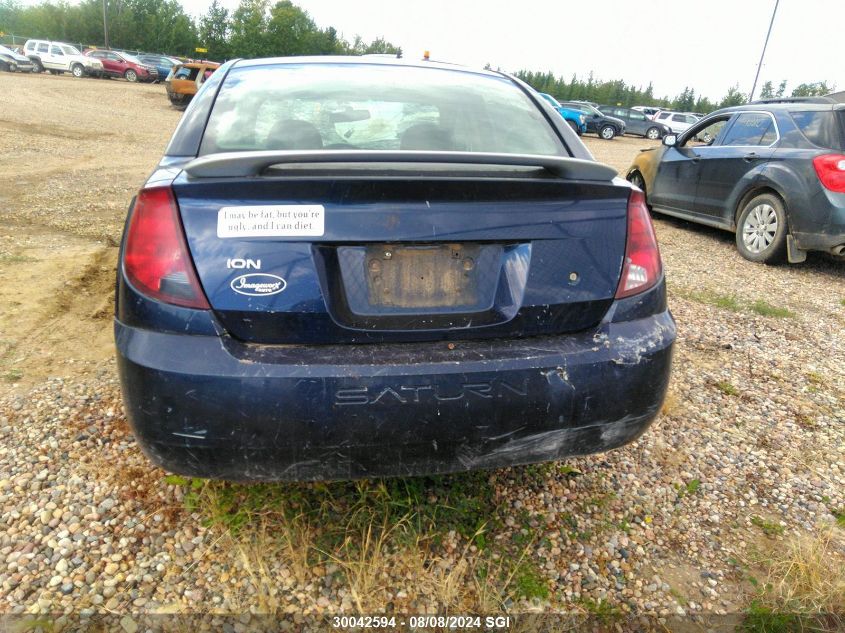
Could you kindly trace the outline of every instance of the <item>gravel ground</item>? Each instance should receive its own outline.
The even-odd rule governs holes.
[[[382,607],[401,612],[444,612],[486,605],[472,576],[456,572],[513,557],[519,561],[497,597],[510,609],[644,614],[737,613],[754,594],[746,575],[793,537],[820,535],[837,523],[833,512],[845,512],[845,327],[845,265],[816,255],[800,266],[765,268],[738,256],[729,234],[666,219],[655,220],[669,281],[670,302],[679,330],[673,379],[666,405],[651,430],[634,444],[613,452],[549,466],[519,468],[446,480],[446,489],[477,491],[486,495],[468,514],[488,518],[482,541],[458,529],[429,527],[415,545],[393,543],[381,551],[354,530],[334,549],[297,564],[296,547],[272,547],[275,542],[294,543],[295,526],[261,521],[266,530],[226,531],[207,496],[244,488],[206,486],[202,503],[187,510],[184,496],[193,492],[149,466],[127,429],[112,360],[87,358],[85,375],[74,370],[83,352],[70,346],[29,383],[9,375],[0,385],[0,613],[116,614],[261,611],[323,613]],[[9,77],[15,88],[0,93],[0,153],[19,157],[23,179],[1,181],[0,274],[10,275],[22,245],[66,234],[70,242],[88,239],[92,258],[119,238],[125,205],[160,153],[179,115],[168,108],[162,87],[58,77]],[[334,499],[358,487],[271,486],[276,501],[302,504],[302,514],[323,517],[320,494]],[[622,170],[646,140],[626,138],[607,142],[584,138],[597,157]],[[7,320],[0,341],[7,341],[6,366],[28,345]],[[434,513],[444,484],[427,484],[417,513]],[[358,551],[372,575],[363,594],[364,574],[344,552]],[[100,317],[80,326],[107,338],[110,324]],[[66,271],[84,288],[87,260]],[[841,528],[834,527],[834,556],[845,556]],[[33,106],[21,109],[10,95],[31,95]],[[39,317],[42,331],[60,318],[49,311]],[[89,292],[101,300],[110,291],[103,281]],[[328,526],[316,524],[310,534],[315,544]],[[64,338],[76,337],[70,324]],[[44,166],[45,152],[56,159]]]

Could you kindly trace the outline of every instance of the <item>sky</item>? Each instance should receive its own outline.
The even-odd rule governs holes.
[[[618,79],[645,87],[653,81],[655,96],[674,96],[690,85],[699,94],[718,100],[736,83],[744,94],[750,91],[776,0],[601,0],[597,2],[566,0],[294,0],[322,27],[333,26],[349,40],[359,33],[367,42],[380,36],[403,48],[406,57],[420,56],[428,49],[433,59],[479,66],[489,63],[504,70],[551,70],[555,75],[587,77],[591,70],[598,79]],[[845,0],[780,0],[758,87],[768,78],[776,85],[783,79],[788,79],[788,91],[799,83],[821,81],[845,90],[845,66],[842,62],[842,26],[845,22]],[[205,12],[212,0],[181,0],[186,12],[196,17]],[[236,9],[239,0],[220,0],[227,8]]]

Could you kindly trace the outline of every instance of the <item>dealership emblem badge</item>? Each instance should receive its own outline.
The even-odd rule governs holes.
[[[283,278],[275,275],[263,273],[255,273],[238,276],[230,282],[231,289],[240,294],[250,296],[267,296],[277,294],[285,290],[287,283]]]

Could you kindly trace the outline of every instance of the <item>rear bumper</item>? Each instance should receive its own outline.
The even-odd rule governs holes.
[[[608,450],[632,441],[648,427],[660,408],[668,384],[676,325],[667,310],[657,315],[620,323],[605,323],[592,331],[564,336],[456,343],[451,351],[445,343],[338,346],[264,346],[243,344],[224,337],[161,333],[115,323],[119,370],[129,420],[142,448],[155,463],[180,474],[234,480],[321,480],[433,474],[538,462]]]
[[[800,249],[804,250],[829,252],[833,254],[841,256],[845,247],[845,232],[831,233],[793,232],[793,235]]]

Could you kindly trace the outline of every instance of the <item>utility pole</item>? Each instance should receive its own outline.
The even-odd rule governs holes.
[[[104,37],[104,44],[106,49],[109,49],[109,42],[107,22],[106,0],[102,0],[103,15]]]
[[[759,62],[751,92],[749,96],[749,103],[753,101],[754,94],[762,67],[765,54],[775,18],[779,4],[779,0],[775,0],[775,4],[768,30]]]

